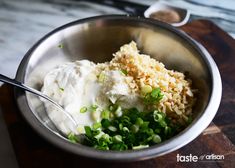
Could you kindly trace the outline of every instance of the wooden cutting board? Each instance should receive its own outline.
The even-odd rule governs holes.
[[[199,168],[210,167],[216,168],[223,167],[230,168],[235,167],[235,95],[235,40],[213,23],[205,20],[196,20],[180,28],[203,45],[207,49],[214,59],[218,66],[222,77],[223,85],[223,95],[219,110],[213,121],[207,129],[197,138],[186,146],[164,156],[144,161],[125,163],[105,162],[79,157],[63,151],[55,147],[39,136],[38,136],[22,118],[14,100],[13,88],[6,85],[3,85],[0,89],[0,100],[4,116],[11,139],[20,168],[61,168],[66,167],[70,168],[81,167],[99,167],[122,168],[126,167],[130,168],[145,167],[143,168],[182,167],[201,167]],[[217,155],[224,155],[224,159],[219,161],[202,161],[186,163],[187,162],[177,162],[177,155],[186,156],[191,154],[197,156],[214,154]]]

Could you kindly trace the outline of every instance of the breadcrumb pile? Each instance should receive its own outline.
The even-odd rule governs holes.
[[[98,64],[102,69],[117,70],[125,71],[127,76],[131,77],[127,82],[133,93],[138,93],[141,97],[141,89],[146,86],[150,86],[153,88],[160,88],[161,92],[164,96],[157,104],[154,104],[154,108],[156,108],[160,111],[166,113],[173,121],[183,123],[188,120],[188,118],[192,113],[192,108],[195,102],[194,91],[191,86],[192,84],[191,80],[185,78],[185,76],[183,73],[171,70],[166,69],[163,63],[159,62],[148,55],[140,54],[138,49],[136,43],[132,41],[131,43],[123,45],[118,52],[115,53],[113,58],[110,63]]]

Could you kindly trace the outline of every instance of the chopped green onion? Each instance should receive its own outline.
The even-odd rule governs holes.
[[[154,143],[160,143],[161,141],[161,137],[158,135],[153,135],[152,140]]]
[[[99,140],[101,141],[99,142],[103,142],[103,146],[107,146],[108,144],[112,142],[111,137],[107,134],[103,134]]]
[[[141,87],[141,93],[144,95],[148,93],[152,92],[152,87],[149,85],[143,85],[145,86]]]
[[[166,120],[163,120],[159,121],[159,123],[162,127],[166,127],[167,125],[165,121]]]
[[[110,111],[114,111],[114,107],[115,109],[114,105],[110,105],[109,108]]]
[[[92,105],[90,108],[92,112],[96,111],[98,107],[97,105]]]
[[[147,138],[146,141],[147,142],[148,142],[152,141],[153,137],[154,136],[151,136]]]
[[[127,70],[123,69],[121,71],[122,74],[127,75],[128,74]]]
[[[71,132],[68,134],[68,138],[71,142],[76,143],[78,142],[78,138],[77,137],[74,133]]]
[[[77,130],[80,134],[84,133],[84,127],[80,126],[78,128],[77,126]]]
[[[147,129],[149,127],[149,123],[150,122],[147,121],[143,122],[143,124],[141,126],[142,129]]]
[[[105,72],[101,72],[98,76],[98,82],[102,83],[102,81],[103,83],[106,77],[104,73]]]
[[[110,111],[108,110],[103,110],[101,114],[101,117],[104,119],[109,119],[110,113]]]
[[[117,105],[113,105],[109,106],[108,110],[102,110],[101,114],[97,111],[91,112],[91,115],[95,115],[97,119],[100,114],[102,119],[100,123],[96,121],[92,126],[93,127],[87,126],[84,127],[85,135],[83,139],[78,139],[81,143],[95,148],[101,150],[116,150],[120,151],[130,149],[140,149],[144,148],[149,147],[149,145],[157,144],[168,139],[173,136],[185,127],[182,126],[178,128],[172,126],[171,119],[167,118],[166,114],[156,110],[154,111],[144,113],[135,108],[127,109],[123,109]],[[110,118],[110,115],[120,110],[123,114],[119,117]],[[76,140],[72,140],[73,142],[77,142]]]
[[[65,46],[63,44],[59,44],[58,47],[58,48],[62,48],[61,49]]]
[[[99,117],[100,113],[96,111],[92,111],[94,112],[91,112],[91,116],[94,121],[97,121]]]
[[[162,127],[166,127],[167,125],[165,121],[165,114],[161,112],[155,110],[153,114],[154,116],[154,120],[159,123]]]
[[[165,135],[167,135],[171,134],[171,128],[169,126],[165,126],[165,130],[164,131]]]
[[[156,122],[160,121],[164,119],[163,114],[163,113],[158,112],[160,111],[155,110],[153,114],[154,115],[154,119]]]
[[[113,104],[109,106],[109,110],[112,112],[114,112],[118,109],[119,105],[115,104]]]
[[[108,134],[104,134],[100,137],[103,138],[105,140],[109,140],[110,136]]]
[[[123,123],[119,123],[119,129],[122,130],[123,128]]]
[[[122,131],[123,130],[125,132],[129,132],[129,129],[127,127],[123,127]]]
[[[113,113],[111,111],[109,116],[111,120],[112,119],[115,117]]]
[[[115,112],[114,112],[117,117],[123,116],[122,115],[122,111],[121,106],[118,106]]]
[[[117,130],[117,128],[113,126],[109,126],[108,129],[113,132],[116,132]]]
[[[160,89],[158,87],[157,89],[153,89],[151,93],[152,98],[153,97],[157,97],[160,91]]]
[[[139,126],[141,126],[143,123],[144,122],[143,119],[142,120],[139,116],[136,120],[135,124]]]
[[[122,142],[122,136],[120,135],[116,135],[113,137],[113,141],[119,143],[117,142]]]
[[[146,131],[147,134],[150,135],[154,134],[154,132],[152,128],[148,128]]]
[[[101,128],[101,126],[102,126],[100,122],[95,123],[93,124],[93,128],[96,129]]]
[[[90,127],[88,126],[84,126],[85,132],[88,137],[92,137],[92,131]]]
[[[59,88],[61,92],[62,91],[63,93],[64,89],[65,88]]]
[[[95,129],[97,130],[92,130],[92,133],[94,137],[96,137],[100,134],[100,130],[99,130]]]
[[[154,104],[159,102],[163,97],[164,96],[161,92],[160,88],[156,88],[154,89],[149,93],[145,94],[144,99],[144,103],[147,104]]]
[[[87,111],[87,107],[83,106],[85,107],[83,107],[80,109],[80,113],[85,113]]]
[[[126,144],[122,143],[114,143],[111,147],[112,150],[117,150],[121,151],[129,149],[128,148],[128,146]]]
[[[137,133],[139,130],[139,126],[134,124],[134,125],[131,126],[131,130],[133,133]]]
[[[102,119],[101,121],[102,127],[104,127],[106,129],[110,126],[111,122],[107,119]]]
[[[94,148],[101,150],[109,150],[108,144],[107,146],[106,144],[102,146],[100,145],[95,145]]]
[[[135,150],[147,148],[150,146],[148,145],[141,145],[137,146],[134,146],[131,148]]]

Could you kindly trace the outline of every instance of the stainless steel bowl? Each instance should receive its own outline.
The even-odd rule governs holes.
[[[65,62],[86,59],[96,62],[102,62],[112,60],[112,53],[118,50],[120,46],[133,40],[136,41],[142,53],[148,54],[152,57],[164,63],[168,69],[172,69],[188,73],[190,78],[192,78],[194,87],[199,89],[198,100],[193,111],[195,118],[193,122],[184,130],[176,136],[160,144],[141,150],[131,150],[122,152],[110,151],[101,151],[78,144],[71,143],[62,136],[58,132],[46,115],[44,107],[38,98],[16,89],[16,97],[18,105],[24,117],[32,127],[42,136],[53,144],[63,149],[78,155],[97,159],[117,161],[130,161],[147,159],[165,154],[175,150],[185,145],[194,139],[207,127],[214,117],[217,111],[221,98],[222,87],[220,75],[216,64],[206,50],[184,33],[164,23],[155,20],[126,16],[111,15],[113,16],[100,16],[79,20],[65,25],[56,29],[45,36],[40,40],[27,52],[18,69],[16,79],[28,85],[37,89],[41,88],[44,76],[50,70],[56,66]],[[57,46],[63,44],[63,49]],[[44,126],[41,122],[44,122]]]

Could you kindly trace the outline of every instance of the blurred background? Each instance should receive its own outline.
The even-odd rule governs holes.
[[[112,1],[108,0],[85,1],[77,0],[0,0],[0,53],[1,51],[0,60],[0,73],[8,76],[14,78],[18,66],[24,55],[31,46],[43,36],[57,27],[75,20],[98,15],[115,14],[133,14],[142,15],[141,11],[133,11],[132,7],[143,10],[155,3],[161,2],[172,6],[187,9],[191,14],[188,22],[197,19],[206,19],[212,21],[234,38],[235,38],[235,0],[152,0],[137,0],[115,1],[115,6]],[[0,131],[1,135],[0,142],[0,159],[1,167],[17,167],[17,163],[13,152],[7,131],[2,118],[1,109],[0,110]],[[136,4],[130,4],[129,2],[134,3]]]

